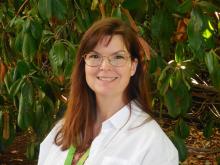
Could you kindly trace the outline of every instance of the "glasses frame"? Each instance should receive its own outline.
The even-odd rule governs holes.
[[[104,60],[104,58],[106,58],[110,65],[114,67],[121,67],[125,65],[127,62],[129,58],[130,60],[131,56],[129,55],[130,56],[125,56],[125,58],[126,62],[122,65],[119,66],[115,65],[112,64],[111,61],[110,57],[112,56],[106,56],[99,54],[101,53],[95,52],[93,53],[97,53],[96,54],[101,56],[101,59],[100,64],[96,65],[89,65],[86,61],[86,57],[89,53],[94,52],[92,51],[88,53],[87,53],[82,56],[84,60],[85,64],[91,67],[96,67],[101,66]],[[126,54],[128,53],[126,52],[125,52]]]

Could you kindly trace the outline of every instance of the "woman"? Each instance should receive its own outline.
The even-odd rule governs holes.
[[[81,41],[77,56],[76,62],[72,76],[71,88],[67,110],[64,117],[53,129],[41,144],[38,165],[63,165],[80,164],[93,165],[178,165],[178,152],[172,143],[156,122],[151,117],[150,106],[146,78],[145,64],[143,60],[143,51],[138,40],[137,35],[130,26],[120,20],[112,18],[107,18],[94,23],[84,35]]]

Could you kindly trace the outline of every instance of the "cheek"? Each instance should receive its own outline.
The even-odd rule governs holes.
[[[85,67],[85,76],[87,84],[90,85],[93,80],[96,76],[95,76],[97,72],[95,68],[91,68]]]

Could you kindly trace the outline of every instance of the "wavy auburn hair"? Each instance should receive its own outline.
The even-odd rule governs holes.
[[[132,60],[137,59],[138,63],[135,75],[132,76],[128,85],[127,90],[127,101],[135,100],[138,106],[144,111],[151,115],[150,106],[149,88],[146,79],[147,74],[146,69],[146,61],[142,59],[144,59],[144,52],[138,39],[138,36],[134,30],[127,24],[121,20],[114,18],[105,18],[94,23],[85,33],[80,43],[76,58],[76,63],[73,70],[71,81],[71,86],[66,113],[65,113],[62,127],[55,138],[55,142],[59,147],[60,145],[62,150],[66,150],[73,144],[78,150],[83,150],[91,143],[93,136],[93,129],[97,114],[96,109],[96,99],[95,94],[89,87],[86,81],[85,76],[85,63],[83,57],[85,54],[93,50],[99,41],[100,41],[106,36],[110,36],[109,42],[113,35],[121,35],[128,51],[130,52]]]

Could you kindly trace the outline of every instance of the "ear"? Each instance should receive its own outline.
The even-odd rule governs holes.
[[[136,69],[138,65],[138,59],[136,57],[135,59],[131,61],[131,76],[132,76],[136,73]]]

